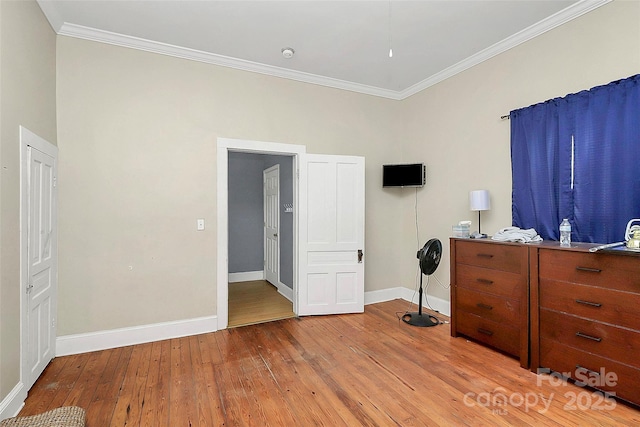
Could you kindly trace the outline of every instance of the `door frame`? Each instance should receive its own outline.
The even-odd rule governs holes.
[[[282,155],[288,155],[293,157],[293,170],[297,177],[306,151],[306,147],[301,145],[222,138],[217,138],[217,275],[217,329],[226,329],[228,325],[228,210],[228,155],[229,151],[259,154]],[[300,185],[296,177],[293,181],[294,229],[294,248],[293,252],[294,256],[293,264],[294,268],[293,299],[293,310],[297,315],[298,275],[299,268],[298,243],[300,214],[298,210]]]
[[[268,248],[267,237],[267,229],[266,220],[267,210],[266,187],[265,189],[266,181],[266,174],[273,171],[277,171],[278,191],[277,196],[278,200],[276,212],[277,218],[277,230],[280,234],[280,179],[280,165],[277,164],[263,170],[263,216],[264,220],[263,233],[264,263],[264,279],[267,280],[267,252]],[[276,264],[276,283],[271,283],[275,286],[279,288],[280,284],[280,236],[278,233],[276,241],[276,249],[278,260]]]
[[[25,291],[29,274],[28,243],[29,211],[28,193],[29,187],[29,163],[28,148],[30,147],[52,157],[57,171],[58,153],[59,148],[20,125],[19,131],[20,135],[20,223],[19,231],[20,237],[20,279],[19,283],[20,291],[20,382],[24,385],[30,387],[27,383],[29,379],[29,370],[27,357],[28,347],[28,332],[27,323],[28,309],[27,305],[28,299]],[[51,245],[55,250],[54,274],[52,274],[52,311],[55,317],[51,324],[51,334],[55,336],[57,313],[57,276],[58,266],[57,243],[57,191],[55,191],[51,202],[53,213],[52,228],[56,229],[52,236]],[[56,185],[56,178],[54,174],[54,188]],[[55,356],[55,338],[53,352]]]

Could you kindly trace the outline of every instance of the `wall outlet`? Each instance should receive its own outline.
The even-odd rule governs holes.
[[[197,229],[198,231],[202,231],[205,230],[205,220],[203,219],[197,219]]]

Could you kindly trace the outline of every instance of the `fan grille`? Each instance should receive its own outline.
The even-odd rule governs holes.
[[[422,274],[426,275],[430,275],[435,272],[440,262],[442,253],[442,245],[439,239],[432,238],[418,251],[417,256]]]

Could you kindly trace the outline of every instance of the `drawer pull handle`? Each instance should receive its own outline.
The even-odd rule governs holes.
[[[580,332],[576,332],[575,336],[598,342],[601,342],[602,339],[598,337],[594,337]]]
[[[477,278],[476,280],[481,283],[489,285],[495,283],[491,280],[481,278]]]
[[[595,307],[601,307],[602,305],[601,303],[597,303],[583,300],[577,299],[576,298],[575,302],[581,304],[590,306]]]
[[[481,328],[478,328],[477,330],[478,332],[486,335],[491,336],[493,335],[493,332],[489,330]]]
[[[583,370],[595,375],[600,376],[600,372],[594,371],[585,367],[582,366],[578,364],[576,366],[576,370],[579,369]]]
[[[477,307],[489,310],[491,310],[493,307],[489,305],[481,303],[477,303],[476,305]]]
[[[602,271],[599,269],[578,266],[577,265],[576,270],[581,271],[597,273],[599,273]]]
[[[492,258],[493,256],[492,254],[478,253],[477,255],[478,257],[487,258]]]

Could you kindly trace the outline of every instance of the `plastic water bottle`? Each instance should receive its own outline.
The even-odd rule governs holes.
[[[571,247],[571,225],[566,217],[561,223],[559,227],[560,235],[560,246],[565,247]]]

